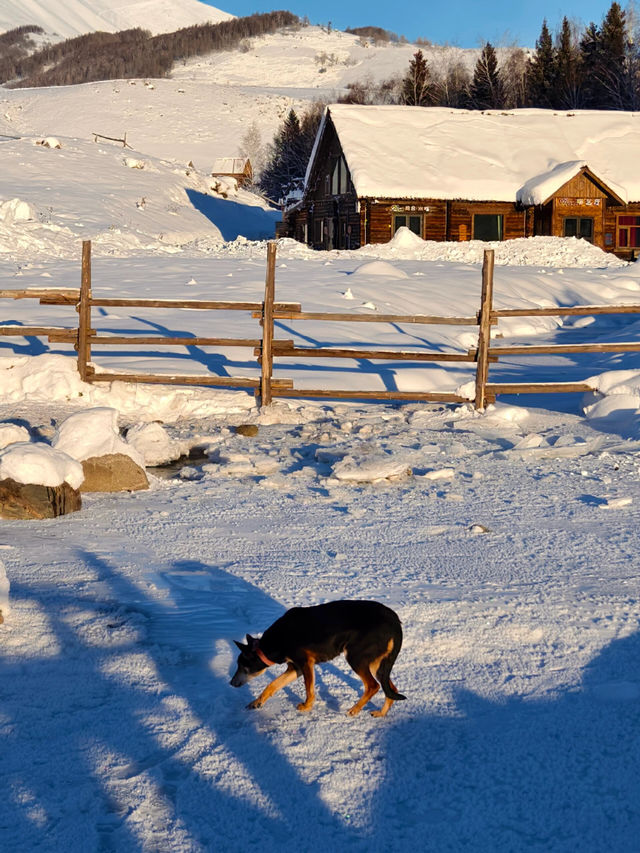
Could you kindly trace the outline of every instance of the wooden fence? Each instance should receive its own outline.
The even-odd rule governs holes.
[[[633,341],[613,344],[592,343],[549,345],[493,346],[491,340],[491,327],[498,325],[501,318],[513,317],[602,315],[607,314],[640,314],[640,305],[604,306],[568,306],[551,308],[494,310],[493,305],[494,251],[486,250],[484,254],[480,307],[473,317],[325,312],[305,312],[299,303],[275,302],[275,277],[276,243],[268,243],[264,300],[260,302],[119,298],[95,298],[92,293],[90,241],[84,241],[82,252],[81,288],[32,288],[25,290],[0,290],[0,298],[37,298],[43,305],[75,305],[78,316],[77,328],[0,325],[0,336],[45,336],[50,341],[75,345],[79,375],[85,382],[122,382],[172,384],[251,389],[264,407],[276,397],[415,401],[470,402],[454,391],[444,392],[358,391],[334,389],[295,389],[291,379],[273,378],[274,360],[280,358],[431,362],[466,362],[475,364],[475,408],[482,410],[500,394],[579,392],[590,390],[584,382],[493,383],[489,381],[489,366],[505,356],[522,355],[530,356],[556,354],[640,352],[640,342]],[[296,321],[473,326],[478,329],[478,345],[464,352],[425,352],[336,347],[297,347],[292,340],[279,340],[274,337],[276,320]],[[260,369],[257,377],[221,377],[217,376],[98,372],[91,361],[92,347],[123,345],[239,347],[252,348]],[[92,311],[94,307],[178,308],[195,310],[248,312],[261,324],[261,334],[253,338],[158,336],[99,334],[92,326]]]

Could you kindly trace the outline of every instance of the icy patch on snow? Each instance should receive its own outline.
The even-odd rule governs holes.
[[[59,486],[65,481],[75,489],[79,488],[84,479],[82,465],[68,454],[43,443],[32,443],[21,442],[11,445],[0,453],[0,480],[9,478],[21,484],[36,484],[52,487]]]

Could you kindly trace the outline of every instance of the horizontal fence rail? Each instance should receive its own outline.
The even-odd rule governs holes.
[[[493,345],[490,332],[501,320],[514,317],[577,316],[628,314],[640,314],[640,304],[607,306],[593,305],[497,309],[493,307],[494,252],[488,249],[484,254],[480,307],[474,316],[449,316],[303,311],[300,303],[275,301],[275,273],[276,243],[268,243],[264,301],[241,301],[93,297],[91,283],[91,244],[83,242],[81,288],[55,287],[14,290],[0,289],[0,299],[38,299],[42,305],[74,306],[79,318],[76,327],[0,325],[0,337],[46,337],[51,342],[73,344],[77,352],[78,372],[86,382],[123,382],[247,389],[252,390],[262,405],[269,405],[274,397],[292,398],[347,399],[456,403],[469,402],[469,398],[452,391],[358,391],[335,388],[296,389],[292,380],[273,376],[274,361],[281,359],[311,360],[332,359],[426,363],[475,363],[475,407],[482,410],[499,395],[582,392],[591,390],[585,381],[543,382],[489,382],[489,367],[507,356],[530,356],[640,352],[640,340],[608,343]],[[342,323],[378,323],[406,325],[472,326],[478,328],[478,344],[464,352],[378,349],[354,346],[326,345],[316,347],[296,346],[293,339],[275,339],[275,322],[279,320]],[[254,376],[221,376],[98,371],[91,359],[92,348],[97,346],[238,347],[252,350],[259,369]],[[127,333],[99,333],[92,325],[92,308],[135,308],[247,312],[261,325],[261,333],[253,337],[158,335]]]

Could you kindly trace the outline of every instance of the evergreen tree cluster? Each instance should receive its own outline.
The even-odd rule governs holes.
[[[411,61],[397,93],[397,102],[409,105],[466,107],[472,109],[499,109],[525,107],[570,109],[634,110],[640,108],[640,23],[634,20],[633,5],[627,13],[614,1],[599,27],[593,22],[581,33],[575,31],[567,17],[563,19],[560,31],[553,37],[545,20],[533,53],[528,59],[522,49],[508,50],[500,68],[495,49],[489,42],[483,48],[472,77],[458,64],[453,64],[439,74],[433,73],[422,51],[418,50]]]
[[[284,27],[298,26],[298,17],[287,11],[276,11],[210,24],[192,26],[171,33],[154,36],[139,28],[113,33],[96,32],[70,39],[44,48],[30,55],[25,51],[4,52],[0,43],[0,83],[10,82],[11,87],[28,87],[66,85],[112,79],[167,76],[176,62],[214,51],[232,49],[248,38],[255,37],[274,32]]]
[[[281,204],[302,191],[304,184],[304,177],[324,108],[324,104],[317,102],[300,118],[292,108],[283,122],[267,152],[267,161],[259,181],[259,189],[268,200],[277,204]]]

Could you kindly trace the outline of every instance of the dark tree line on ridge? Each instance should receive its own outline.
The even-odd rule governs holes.
[[[410,105],[466,107],[473,109],[505,109],[523,107],[572,109],[634,110],[640,108],[640,34],[636,28],[640,23],[622,9],[619,3],[613,2],[599,27],[593,22],[581,33],[575,31],[567,17],[563,19],[560,31],[553,37],[545,20],[533,54],[529,57],[519,48],[506,51],[506,57],[499,67],[496,51],[490,43],[485,44],[471,77],[459,63],[449,67],[444,75],[434,74],[421,51],[416,52],[400,85],[396,102]],[[347,96],[346,101],[362,102]]]
[[[12,87],[29,87],[66,85],[112,79],[127,79],[143,77],[162,77],[168,75],[174,64],[194,56],[220,50],[233,49],[246,39],[272,33],[284,27],[299,26],[299,19],[290,12],[276,11],[210,24],[196,25],[170,33],[152,36],[147,31],[137,28],[114,33],[95,32],[49,45],[29,55],[25,47],[28,33],[18,34],[18,30],[10,31],[6,49],[0,40],[0,83],[6,83]],[[18,28],[32,33],[40,28]]]

